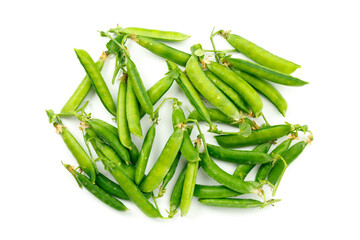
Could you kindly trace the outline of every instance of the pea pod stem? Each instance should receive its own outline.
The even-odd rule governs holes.
[[[218,63],[220,62],[220,60],[217,54],[218,50],[217,52],[213,39],[213,37],[219,33],[221,32],[219,31],[218,31],[214,33],[215,27],[214,27],[210,36],[210,40],[213,48],[213,52],[215,53],[215,58]]]

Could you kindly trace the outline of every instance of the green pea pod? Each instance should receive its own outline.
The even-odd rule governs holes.
[[[160,197],[164,195],[166,191],[166,188],[169,182],[170,182],[174,175],[180,159],[181,157],[181,152],[179,152],[176,157],[169,171],[166,175],[159,189],[159,193],[158,196]]]
[[[199,156],[199,153],[195,148],[190,138],[190,134],[188,130],[184,131],[184,135],[182,144],[180,149],[181,153],[187,161],[192,162],[197,162],[201,160]],[[174,130],[175,129],[177,125],[185,121],[185,115],[183,111],[180,106],[182,104],[179,102],[175,102],[173,105],[172,120]]]
[[[223,34],[225,32],[221,31],[222,34],[226,40],[236,49],[251,59],[258,63],[262,65],[276,70],[284,73],[289,74],[293,72],[301,66],[292,62],[277,56],[264,49],[242,37],[234,34]]]
[[[233,175],[238,177],[243,180],[245,179],[245,178],[248,174],[255,166],[255,164],[239,164],[235,170],[233,174]],[[262,153],[267,153],[271,147],[273,143],[271,142],[266,142],[268,143],[264,143],[257,146],[251,151],[255,152]]]
[[[60,113],[65,113],[74,112],[78,108],[85,98],[90,90],[92,86],[91,80],[89,79],[88,75],[86,75],[81,82],[73,94],[62,108]],[[100,72],[103,67],[104,63],[107,58],[107,53],[105,52],[104,51],[100,58],[95,64]]]
[[[204,71],[209,80],[215,84],[234,104],[239,108],[250,115],[251,111],[247,105],[237,92],[234,90],[215,75],[212,72],[208,71]]]
[[[215,138],[219,145],[223,147],[230,148],[236,148],[241,147],[261,144],[267,142],[272,141],[279,138],[289,134],[296,129],[293,125],[286,124],[284,125],[276,125],[268,127],[264,127],[257,130],[251,132],[250,136],[245,137],[239,134],[232,134],[216,135]]]
[[[104,106],[113,116],[116,116],[116,109],[115,104],[108,88],[99,70],[94,62],[90,56],[85,50],[79,49],[74,49],[77,56],[79,60],[87,74],[96,92]]]
[[[131,81],[129,81],[127,85],[126,102],[126,116],[128,124],[129,130],[132,133],[137,136],[141,138],[143,137],[142,132],[140,121],[139,108],[138,102],[136,98],[135,94],[133,90]]]
[[[263,94],[264,96],[270,100],[283,116],[285,117],[286,112],[287,108],[287,103],[286,101],[277,89],[269,83],[264,80],[257,78],[246,73],[240,71],[234,68],[230,68],[243,79],[246,81],[259,92]]]
[[[154,139],[155,139],[156,127],[156,123],[153,123],[153,124],[149,129],[145,137],[142,148],[140,152],[140,155],[138,159],[135,171],[135,182],[138,186],[139,185],[144,176],[147,164],[151,151]]]
[[[262,164],[258,170],[255,180],[258,181],[260,181],[265,180],[273,166],[273,163],[269,163],[271,162],[264,164]],[[271,154],[276,154],[281,155],[290,147],[291,143],[294,140],[291,138],[286,140],[281,143],[273,150]]]
[[[109,126],[104,126],[103,121],[99,121],[98,119],[88,119],[87,122],[91,128],[95,131],[98,136],[108,144],[110,145],[126,164],[130,164],[130,156],[128,151],[127,150],[121,143],[118,136],[114,134],[114,132],[107,127]]]
[[[263,103],[260,97],[255,90],[255,89],[250,86],[246,81],[241,78],[235,73],[228,68],[218,63],[214,62],[207,63],[207,68],[218,77],[240,94],[240,95],[246,102],[250,107],[255,117],[259,117],[261,114],[263,106]]]
[[[129,58],[127,58],[126,66],[127,68],[128,74],[128,78],[131,82],[132,87],[137,99],[140,103],[141,107],[145,112],[151,116],[153,115],[153,106],[151,102],[147,92],[143,84],[143,82],[136,67],[136,66],[133,61]]]
[[[169,61],[166,61],[168,65],[169,70],[171,71],[175,71],[179,74],[177,78],[175,78],[175,79],[177,83],[180,87],[191,104],[198,112],[201,116],[209,125],[211,130],[215,131],[216,130],[216,126],[211,121],[209,113],[203,102],[195,89],[185,74],[180,70],[176,64]]]
[[[126,200],[129,200],[129,198],[119,185],[109,179],[105,176],[103,174],[99,173],[96,178],[96,184],[105,191],[111,195],[118,198]]]
[[[223,198],[219,198],[215,199],[199,199],[199,202],[205,205],[210,206],[218,207],[237,208],[250,208],[263,207],[274,203],[280,201],[275,199],[270,200],[265,203],[257,200],[251,199],[243,199]]]
[[[196,182],[197,174],[199,166],[199,161],[195,162],[189,162],[187,165],[184,183],[181,197],[180,208],[181,212],[181,216],[185,216],[187,214],[190,207],[193,196],[194,191]]]
[[[217,158],[217,159],[229,162],[239,163],[244,164],[261,164],[269,162],[273,161],[273,157],[265,153],[251,151],[241,150],[236,150],[228,149],[213,145],[209,144],[207,144],[207,148],[210,156]]]
[[[296,143],[285,152],[284,152],[282,156],[285,161],[287,165],[290,165],[302,152],[305,148],[309,142],[301,141],[297,143]],[[269,181],[274,185],[278,182],[285,168],[285,165],[283,161],[280,160],[276,162],[276,163],[273,167],[269,173],[268,178]]]
[[[202,185],[196,184],[194,191],[194,196],[200,198],[218,198],[235,197],[241,195],[241,193],[234,191],[224,186],[218,185],[219,186]]]
[[[125,34],[134,34],[154,39],[166,41],[181,41],[185,40],[191,36],[182,33],[171,31],[166,31],[151,29],[140,28],[132,27],[124,28],[116,27],[118,28],[111,29],[110,32],[115,32]]]
[[[226,60],[235,68],[239,70],[260,78],[262,78],[272,82],[288,86],[302,86],[307,84],[309,83],[298,78],[296,78],[292,76],[260,65],[243,59],[230,58]]]
[[[117,105],[117,119],[116,117],[118,129],[117,130],[117,134],[122,145],[129,149],[131,148],[131,138],[129,129],[128,125],[128,121],[126,115],[126,104],[127,88],[125,80],[121,80],[120,82],[118,94]]]
[[[62,137],[63,140],[74,157],[82,170],[88,175],[92,183],[94,183],[96,178],[96,169],[93,163],[86,152],[85,151],[75,138],[67,129],[67,128],[60,124],[55,124],[55,127]]]
[[[181,201],[182,192],[185,179],[185,177],[187,165],[185,165],[178,178],[174,186],[173,190],[171,194],[170,201],[170,205],[169,218],[172,218],[176,213],[178,208],[179,208]]]
[[[131,38],[133,40],[143,47],[155,54],[161,57],[169,60],[179,65],[184,66],[185,66],[187,62],[191,55],[182,51],[176,49],[164,44],[150,38],[140,36],[136,36],[132,35]]]
[[[144,192],[151,192],[158,187],[163,180],[169,170],[177,155],[180,149],[182,143],[183,137],[183,133],[184,131],[182,127],[178,127],[174,132],[169,138],[159,157],[147,176],[143,179],[139,186],[140,190]]]
[[[87,189],[90,193],[103,202],[109,206],[115,209],[120,211],[124,211],[128,210],[126,206],[121,202],[109,194],[97,185],[93,183],[90,179],[83,175],[73,170],[72,166],[64,164],[64,167],[77,179],[78,183],[79,183]]]
[[[233,119],[227,116],[217,109],[211,108],[207,108],[207,110],[209,113],[211,121],[218,123],[222,123],[226,124],[231,125],[238,128],[239,127],[239,123],[235,122],[234,121]],[[194,119],[200,122],[204,120],[197,110],[195,109],[189,114],[188,119]],[[242,118],[253,127],[254,123],[251,120],[247,118]]]
[[[165,76],[165,77],[161,79],[152,86],[147,92],[149,97],[152,104],[153,105],[155,105],[162,96],[166,93],[173,83],[174,79],[172,76]],[[140,118],[142,118],[145,114],[144,110],[143,110],[140,105],[139,114],[140,112]]]
[[[194,86],[213,106],[221,111],[226,115],[234,119],[234,121],[240,121],[240,115],[239,111],[236,107],[224,94],[220,89],[209,80],[201,68],[200,64],[195,56],[191,56],[186,65],[186,73],[190,80]]]

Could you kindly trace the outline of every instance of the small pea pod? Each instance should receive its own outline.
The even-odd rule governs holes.
[[[309,83],[298,78],[296,78],[292,76],[260,65],[243,59],[231,58],[230,58],[226,60],[235,68],[239,70],[260,78],[262,78],[272,82],[288,86],[302,86],[307,84]]]
[[[138,102],[135,95],[132,85],[132,81],[129,81],[127,85],[126,100],[126,116],[129,129],[130,132],[137,136],[141,138],[143,137],[142,132],[140,121],[139,108]]]
[[[240,115],[239,111],[236,107],[225,95],[220,89],[209,80],[201,68],[200,64],[195,56],[191,56],[186,65],[186,73],[190,80],[194,86],[213,106],[218,109],[226,115],[230,117],[236,121],[240,121]]]
[[[128,123],[126,115],[126,102],[127,88],[125,80],[121,80],[120,82],[117,101],[117,119],[116,117],[118,129],[117,130],[117,134],[122,145],[129,149],[131,148],[131,137],[128,125]]]
[[[260,181],[265,180],[273,166],[273,163],[269,162],[270,163],[262,164],[260,167],[258,171],[255,179],[256,181]],[[291,143],[294,140],[291,138],[289,138],[278,145],[270,154],[281,155],[290,147]],[[277,161],[281,161],[280,159]]]
[[[90,179],[74,170],[72,166],[65,164],[64,163],[64,167],[75,177],[78,182],[79,183],[87,189],[90,193],[103,202],[109,206],[117,210],[122,211],[128,210],[126,206],[121,202],[113,197],[97,185],[93,183]]]
[[[234,104],[243,111],[249,114],[251,113],[251,111],[247,105],[237,92],[232,88],[225,83],[210,71],[205,71],[205,73],[209,80],[215,84]]]
[[[88,75],[86,75],[78,86],[73,94],[62,108],[60,113],[66,113],[73,112],[78,108],[85,98],[90,90],[92,86],[91,80],[89,79]],[[103,67],[104,63],[107,58],[107,53],[105,52],[104,51],[100,58],[95,64],[100,72]]]
[[[191,36],[189,35],[172,31],[167,31],[151,29],[141,28],[131,27],[125,28],[117,27],[108,31],[113,32],[120,34],[129,34],[129,35],[133,34],[159,40],[168,41],[181,41],[185,40]]]
[[[182,142],[183,138],[183,134],[184,130],[182,125],[176,128],[176,129],[170,137],[153,167],[148,174],[142,181],[139,186],[140,190],[144,192],[151,192],[158,187],[163,180],[169,170],[177,155],[180,149]]]
[[[269,83],[264,80],[258,78],[245,73],[233,68],[230,68],[243,79],[246,81],[259,92],[263,94],[264,96],[270,100],[283,116],[285,117],[286,112],[287,108],[287,103],[285,99],[283,97],[278,90]]]
[[[237,208],[253,208],[260,207],[262,208],[266,206],[274,203],[279,201],[281,201],[277,199],[273,199],[266,202],[265,203],[257,200],[251,199],[240,199],[226,198],[222,198],[212,199],[207,198],[203,199],[199,199],[199,202],[205,205],[210,206],[218,207]]]
[[[218,63],[214,62],[207,63],[207,68],[218,77],[240,94],[240,95],[250,107],[255,117],[259,117],[262,111],[263,103],[260,97],[257,93],[246,81],[241,78],[235,73],[228,68]]]
[[[180,205],[183,187],[184,184],[186,171],[187,165],[185,165],[180,174],[174,186],[170,199],[170,203],[169,218],[172,218],[176,213]]]
[[[141,46],[145,48],[155,54],[161,57],[169,60],[179,65],[184,66],[185,66],[187,62],[191,55],[182,51],[176,49],[164,44],[150,38],[140,36],[132,35],[131,34],[131,39],[136,42]]]
[[[145,137],[142,148],[140,152],[140,155],[138,159],[135,171],[135,182],[138,186],[139,185],[144,176],[149,156],[150,156],[151,151],[154,139],[155,139],[156,127],[156,123],[153,123],[153,124],[149,129]]]
[[[113,116],[116,116],[116,109],[115,104],[108,88],[99,70],[94,62],[90,56],[85,50],[79,49],[75,49],[75,52],[79,60],[87,74],[96,92],[104,106]]]
[[[216,135],[215,138],[219,145],[223,147],[230,148],[234,148],[248,146],[261,144],[267,142],[272,141],[279,138],[289,134],[296,129],[294,126],[289,124],[285,124],[283,125],[276,125],[268,127],[264,127],[257,130],[251,132],[250,136],[245,137],[239,134],[232,134]]]
[[[222,35],[233,47],[248,57],[258,63],[262,65],[279,71],[284,73],[289,74],[295,71],[295,70],[301,66],[292,62],[277,56],[264,49],[242,37],[234,34],[228,34],[223,31],[219,31]]]

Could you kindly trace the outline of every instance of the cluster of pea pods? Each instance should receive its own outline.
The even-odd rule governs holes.
[[[173,177],[182,155],[186,162],[174,186],[170,198],[169,218],[173,217],[180,208],[182,217],[188,213],[193,197],[198,197],[200,203],[211,206],[239,208],[263,207],[275,203],[277,199],[266,200],[263,185],[272,186],[274,195],[287,166],[297,158],[312,139],[312,135],[306,126],[287,124],[269,125],[262,113],[263,103],[259,93],[270,100],[284,117],[287,109],[287,102],[273,85],[268,82],[290,86],[302,86],[308,83],[289,74],[301,66],[275,55],[240,36],[221,30],[211,34],[212,50],[204,50],[200,44],[193,45],[189,54],[166,45],[165,42],[186,40],[190,36],[182,33],[139,28],[125,28],[117,27],[101,33],[102,37],[110,38],[106,50],[96,63],[85,50],[75,49],[76,54],[87,75],[58,114],[51,110],[46,111],[50,121],[54,126],[77,161],[79,168],[63,164],[68,171],[74,176],[80,187],[84,187],[100,200],[117,210],[124,211],[128,209],[119,199],[130,200],[146,215],[153,218],[163,218],[155,199],[164,195],[168,183]],[[145,89],[141,76],[125,44],[130,39],[151,52],[166,59],[169,72],[148,90]],[[167,100],[172,100],[172,121],[174,130],[150,171],[145,173],[158,125],[159,110]],[[116,118],[117,127],[102,120],[94,118],[85,112],[86,104],[80,106],[92,87],[107,111]],[[100,71],[109,53],[116,57],[113,81],[121,74],[116,105]],[[186,117],[179,101],[172,97],[165,98],[155,110],[154,105],[159,101],[175,81],[195,109]],[[76,116],[80,121],[88,153],[83,148],[62,122],[62,118]],[[216,186],[195,184],[199,168],[220,184]],[[200,127],[200,122],[205,122],[214,136],[219,146],[207,144]],[[217,35],[224,37],[234,49],[220,51],[216,49],[212,38]],[[218,166],[211,158],[239,164],[232,175]],[[143,138],[140,120],[147,114],[153,123]],[[105,168],[115,179],[116,183],[108,178],[97,169],[95,161],[101,161]],[[246,176],[256,165],[260,165],[254,181],[245,181]],[[234,127],[234,132],[222,132],[215,123],[226,124]],[[144,140],[140,152],[132,141],[132,134]],[[243,194],[254,194],[259,196],[264,200],[234,198]],[[308,133],[308,139],[292,144],[298,137],[298,131]],[[231,57],[230,52],[239,52],[254,61]],[[288,139],[281,142],[269,153],[276,140],[288,135]],[[190,138],[194,125],[198,132],[198,138],[194,141]],[[266,124],[259,126],[253,119],[263,116]],[[257,145],[252,151],[231,149]],[[211,61],[204,55],[214,53],[216,61]],[[214,107],[206,108],[203,97]],[[96,159],[91,155],[90,144],[97,155]],[[155,197],[154,193],[157,188],[159,194]],[[148,198],[153,197],[153,204]],[[179,66],[186,68],[184,72]]]

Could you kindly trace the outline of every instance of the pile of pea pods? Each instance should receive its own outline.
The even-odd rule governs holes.
[[[188,53],[176,49],[165,44],[166,42],[186,40],[190,36],[178,32],[136,28],[122,28],[118,26],[105,32],[100,32],[101,37],[109,38],[105,51],[96,63],[85,50],[75,49],[76,56],[87,74],[58,114],[51,110],[46,110],[50,122],[54,126],[77,161],[78,167],[63,163],[64,167],[74,176],[79,186],[83,187],[104,203],[117,210],[124,211],[129,210],[122,201],[131,201],[147,216],[153,218],[171,218],[180,210],[182,217],[187,214],[194,196],[202,204],[215,207],[244,208],[262,208],[268,205],[273,205],[279,199],[266,199],[264,186],[270,187],[273,197],[286,168],[298,157],[313,138],[306,125],[290,124],[269,125],[262,112],[263,104],[260,94],[269,99],[284,117],[287,109],[287,102],[274,86],[278,84],[289,86],[302,86],[309,83],[290,75],[299,65],[275,55],[242,37],[223,30],[212,32],[210,39],[214,49],[204,50],[200,44],[193,45]],[[127,41],[133,41],[149,51],[165,59],[169,70],[164,77],[146,91],[143,81],[126,45]],[[166,101],[172,101],[172,117],[173,131],[149,172],[145,173],[159,122],[159,111]],[[109,121],[93,118],[86,111],[87,103],[83,101],[92,87],[107,111],[114,116],[116,127]],[[114,55],[116,60],[112,81],[120,80],[116,104],[100,71],[109,55]],[[80,129],[83,133],[86,151],[62,123],[62,118],[75,117],[80,121]],[[171,192],[167,217],[163,216],[156,202],[157,197],[162,197],[176,171],[181,171]],[[193,108],[187,117],[183,111],[181,102],[173,96],[163,97],[175,81]],[[207,185],[195,184],[199,169],[203,171],[219,185]],[[216,50],[213,39],[216,35],[222,37],[235,49],[223,50]],[[200,126],[205,123],[209,127],[208,131],[213,133],[218,145],[207,144]],[[211,158],[238,164],[232,175],[225,171]],[[144,137],[140,120],[146,115],[153,122]],[[256,178],[252,181],[244,180],[252,169],[257,170]],[[233,132],[223,132],[216,124],[225,124],[233,128]],[[143,140],[140,152],[132,140],[135,136]],[[229,53],[241,53],[253,61],[232,57]],[[249,146],[255,146],[252,151],[233,149]],[[178,161],[186,161],[185,167],[178,170]],[[98,170],[97,163],[103,163],[105,173]],[[260,126],[255,122],[260,117],[266,122]],[[241,198],[242,194],[253,194],[254,198]],[[196,139],[191,139],[191,134],[194,130],[198,134]],[[276,140],[288,135],[286,140],[277,143]],[[205,100],[214,107],[209,108],[204,105]],[[303,136],[303,140],[299,140],[299,131]],[[162,98],[156,109],[154,105]],[[269,153],[270,148],[276,144],[275,148]],[[113,180],[109,179],[106,175],[112,176]],[[208,59],[214,57],[214,62]]]

